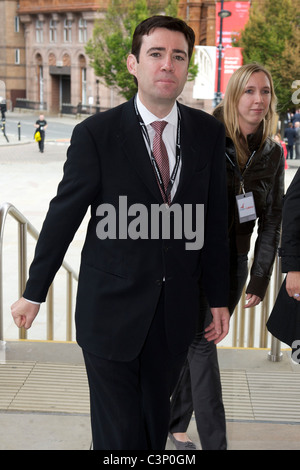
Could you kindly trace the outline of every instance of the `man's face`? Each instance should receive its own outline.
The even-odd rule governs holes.
[[[183,33],[162,28],[158,28],[153,30],[150,34],[143,36],[138,63],[135,56],[131,54],[128,58],[127,64],[129,72],[136,77],[138,84],[138,90],[139,96],[143,104],[152,112],[155,107],[170,106],[172,107],[174,102],[181,92],[186,82],[188,73],[188,43]]]

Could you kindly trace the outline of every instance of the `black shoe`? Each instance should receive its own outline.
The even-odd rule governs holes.
[[[177,450],[183,450],[187,451],[188,450],[197,450],[197,448],[195,444],[193,442],[189,441],[186,441],[184,442],[176,440],[172,433],[170,433],[168,434],[170,439],[175,446]]]

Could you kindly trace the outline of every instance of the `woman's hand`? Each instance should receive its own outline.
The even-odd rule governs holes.
[[[246,302],[247,302],[244,306],[244,308],[249,308],[257,306],[261,301],[262,299],[258,296],[248,293],[246,296]]]

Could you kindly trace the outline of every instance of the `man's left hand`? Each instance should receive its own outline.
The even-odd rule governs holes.
[[[205,338],[209,341],[214,341],[215,344],[218,344],[228,334],[229,330],[229,326],[230,316],[229,311],[227,307],[221,307],[217,308],[211,308],[211,312],[213,316],[213,319],[211,323],[205,330]]]

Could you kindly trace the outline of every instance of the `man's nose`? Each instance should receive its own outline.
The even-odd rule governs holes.
[[[164,63],[163,61],[162,69],[168,71],[173,71],[174,69],[174,65],[173,61],[172,56],[167,55],[165,58]]]

